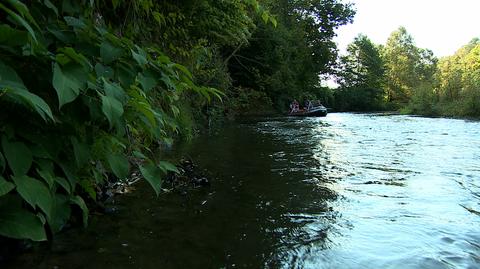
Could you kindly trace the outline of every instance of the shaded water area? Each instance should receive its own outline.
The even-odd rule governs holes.
[[[15,268],[480,268],[480,142],[480,123],[462,120],[338,113],[322,118],[283,118],[254,121],[226,127],[217,133],[201,137],[177,151],[188,155],[214,175],[211,187],[194,189],[186,194],[166,193],[157,198],[147,185],[139,186],[137,191],[117,199],[117,213],[104,216],[93,216],[89,228],[85,230],[71,230],[57,236],[50,246],[19,257],[6,267]]]

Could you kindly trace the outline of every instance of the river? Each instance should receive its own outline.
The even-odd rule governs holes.
[[[87,230],[69,230],[57,236],[50,245],[18,257],[8,267],[17,268],[305,268],[480,268],[480,127],[480,122],[463,120],[374,114],[333,113],[324,118],[279,118],[251,121],[228,126],[217,132],[200,137],[178,149],[179,154],[188,154],[212,175],[212,187],[194,189],[185,194],[166,193],[157,198],[149,187],[141,184],[136,191],[119,198],[116,203],[117,213],[93,217]]]

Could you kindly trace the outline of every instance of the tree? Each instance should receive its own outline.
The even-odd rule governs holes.
[[[394,104],[399,105],[406,104],[414,92],[416,88],[420,87],[424,84],[433,83],[433,77],[436,67],[437,60],[431,51],[426,49],[420,49],[415,46],[412,36],[408,33],[404,27],[401,27],[391,34],[382,52],[382,56],[385,62],[386,72],[386,82],[385,87],[387,94],[387,99]]]
[[[295,98],[302,98],[302,96],[321,96],[325,92],[320,86],[320,76],[330,72],[336,61],[337,54],[336,45],[332,40],[335,35],[335,31],[339,26],[351,22],[354,14],[351,4],[345,4],[338,0],[315,1],[311,0],[293,1],[282,0],[278,1],[269,0],[264,3],[276,17],[279,25],[275,28],[269,25],[259,25],[254,32],[249,44],[237,52],[229,63],[229,69],[232,73],[233,83],[236,86],[264,92],[270,97],[278,109],[284,109],[288,106],[285,104]]]
[[[415,66],[418,59],[418,51],[414,44],[413,39],[403,26],[399,28],[399,29],[393,32],[388,39],[383,51],[383,57],[385,61],[386,69],[386,89],[388,101],[395,102],[406,103],[408,100],[414,87],[417,83],[417,77],[415,73]]]
[[[461,48],[452,56],[444,58],[439,62],[437,75],[438,81],[437,93],[442,110],[442,114],[451,115],[465,115],[476,116],[480,115],[480,40],[476,38]]]
[[[347,48],[347,55],[340,58],[340,67],[338,81],[341,87],[337,90],[336,99],[336,104],[343,109],[356,110],[373,110],[380,109],[382,105],[384,94],[382,87],[383,86],[384,66],[379,49],[367,36],[360,34],[354,40]]]
[[[354,40],[347,48],[347,55],[340,58],[341,66],[341,76],[339,82],[343,87],[359,86],[361,87],[374,88],[378,89],[382,87],[384,71],[384,66],[382,58],[381,59],[379,48],[366,36],[361,34],[354,39]]]

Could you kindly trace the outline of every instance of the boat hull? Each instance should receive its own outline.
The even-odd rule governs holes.
[[[324,107],[320,108],[316,108],[306,111],[301,111],[290,113],[289,112],[289,116],[309,117],[323,117],[327,115],[328,113],[327,109]]]

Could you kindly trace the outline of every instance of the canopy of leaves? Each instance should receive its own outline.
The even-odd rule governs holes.
[[[414,43],[412,36],[408,33],[404,27],[401,27],[392,33],[382,51],[382,55],[384,59],[386,67],[386,89],[388,102],[397,102],[404,105],[412,95],[415,87],[423,83],[431,82],[433,74],[432,70],[435,70],[436,59],[431,51],[417,48]]]
[[[354,40],[347,48],[347,55],[340,58],[340,65],[338,73],[338,82],[341,88],[336,91],[335,98],[335,105],[338,110],[354,110],[365,111],[378,110],[382,109],[382,104],[384,96],[383,88],[384,76],[384,62],[380,55],[380,50],[366,35],[359,35]]]
[[[336,60],[337,54],[336,45],[332,40],[335,35],[335,30],[340,26],[351,22],[355,12],[350,4],[345,4],[338,0],[316,1],[305,0],[301,1],[293,1],[282,0],[278,1],[265,1],[265,4],[277,18],[278,24],[276,28],[269,25],[259,25],[253,33],[250,43],[241,47],[238,51],[234,52],[227,65],[231,71],[234,85],[242,88],[265,92],[279,110],[283,110],[288,107],[287,103],[294,99],[309,96],[319,96],[327,94],[323,88],[319,87],[321,76],[331,72]]]
[[[439,113],[451,116],[457,115],[468,116],[480,116],[480,40],[477,37],[461,48],[452,56],[443,58],[439,61],[437,75],[438,83],[435,100],[438,100],[438,107]]]

